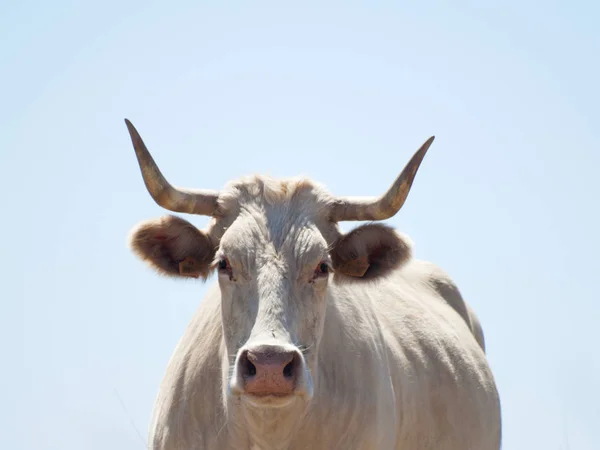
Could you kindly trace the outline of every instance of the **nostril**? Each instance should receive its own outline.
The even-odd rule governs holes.
[[[256,369],[255,365],[251,362],[247,360],[246,369],[246,373],[248,376],[252,376],[256,375]]]
[[[244,352],[242,356],[241,357],[240,363],[241,367],[241,374],[244,378],[251,377],[255,376],[257,371],[256,367],[250,360],[248,356],[248,352]]]
[[[283,374],[285,378],[289,378],[293,377],[294,361],[293,359],[292,361],[287,364],[284,368],[283,370]]]

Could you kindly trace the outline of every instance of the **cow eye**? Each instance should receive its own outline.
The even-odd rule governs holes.
[[[219,272],[220,271],[228,271],[230,270],[230,266],[228,260],[224,258],[224,259],[219,260],[218,265]]]
[[[315,270],[315,277],[323,277],[328,275],[329,271],[329,266],[326,262],[322,262],[321,261]]]

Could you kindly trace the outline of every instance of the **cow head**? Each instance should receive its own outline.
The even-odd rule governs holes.
[[[223,385],[225,398],[257,408],[279,407],[297,402],[305,404],[311,398],[317,373],[316,363],[331,283],[374,281],[410,258],[410,246],[392,228],[376,223],[363,225],[343,235],[336,224],[340,221],[379,221],[393,216],[404,204],[419,166],[432,141],[433,136],[418,150],[386,193],[377,199],[333,198],[319,185],[303,179],[279,181],[261,177],[246,178],[230,184],[222,191],[195,191],[172,187],[162,175],[133,125],[126,121],[146,186],[153,199],[161,206],[171,211],[212,216],[207,229],[201,230],[179,217],[167,216],[142,223],[131,234],[131,244],[134,252],[162,274],[175,277],[207,277],[213,271],[217,272],[220,289],[224,345],[223,366]]]

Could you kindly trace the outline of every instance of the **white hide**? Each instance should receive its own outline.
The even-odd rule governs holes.
[[[156,450],[230,449],[277,450],[499,450],[501,438],[500,402],[493,377],[484,352],[483,332],[474,314],[447,275],[433,264],[411,259],[388,274],[371,281],[351,280],[332,275],[315,287],[306,287],[302,273],[315,265],[332,244],[332,236],[338,236],[337,226],[322,217],[329,195],[307,183],[296,188],[278,188],[287,193],[277,196],[264,185],[253,191],[246,181],[246,188],[232,187],[223,201],[225,216],[210,226],[220,241],[216,259],[224,252],[245,282],[220,278],[211,288],[175,349],[160,388],[151,425],[149,447]],[[306,358],[306,368],[313,397],[308,400],[294,399],[290,405],[275,407],[255,405],[240,395],[232,395],[229,389],[232,366],[240,347],[254,338],[265,339],[267,329],[281,318],[281,333],[274,338],[287,344],[299,345]],[[268,307],[270,318],[259,327],[253,321]],[[223,316],[236,322],[223,324]]]

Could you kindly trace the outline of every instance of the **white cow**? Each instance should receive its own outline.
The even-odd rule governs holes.
[[[347,450],[499,450],[501,443],[501,414],[498,392],[486,358],[483,334],[478,321],[447,274],[433,264],[412,259],[410,241],[391,228],[375,222],[364,225],[342,235],[336,222],[356,220],[378,221],[391,217],[402,207],[419,166],[434,137],[430,138],[415,154],[388,192],[376,199],[333,198],[320,186],[306,179],[275,180],[257,176],[231,183],[222,192],[185,190],[171,186],[161,174],[133,125],[126,120],[146,186],[154,200],[169,211],[212,216],[211,224],[203,231],[179,217],[166,216],[139,224],[130,235],[132,251],[163,275],[206,278],[213,269],[218,272],[218,284],[209,291],[178,345],[169,364],[157,399],[149,437],[152,450],[230,449],[275,450]]]

